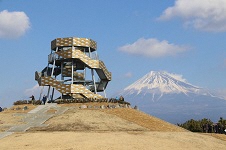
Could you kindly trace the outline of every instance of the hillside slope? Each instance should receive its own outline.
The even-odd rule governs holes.
[[[188,131],[175,125],[169,123],[160,119],[149,115],[143,112],[133,109],[104,109],[106,110],[101,110],[109,114],[113,114],[119,117],[129,121],[137,124],[150,130],[151,131],[171,132],[186,132]]]
[[[49,125],[46,127],[31,128],[29,131],[80,131],[84,132],[93,131],[141,131],[148,131],[148,129],[144,127],[138,125],[132,122],[130,122],[119,117],[103,112],[98,109],[92,109],[94,110],[88,109],[75,109],[71,108],[66,112],[63,115],[55,116],[44,123]]]
[[[78,107],[70,106],[68,111],[63,114],[51,118],[44,124],[49,124],[49,127],[33,128],[26,132],[15,133],[0,140],[0,150],[31,150],[29,149],[37,150],[45,149],[52,150],[58,149],[73,150],[73,149],[80,150],[103,150],[107,149],[111,150],[116,149],[126,149],[135,150],[139,149],[146,150],[152,149],[153,150],[166,150],[170,149],[179,150],[183,149],[188,150],[224,149],[226,149],[226,142],[210,136],[206,135],[189,132],[183,132],[183,129],[137,110],[125,108],[111,109],[78,109]],[[55,113],[54,108],[45,113]],[[4,113],[0,116],[4,117]],[[66,107],[65,105],[60,107]]]
[[[48,127],[34,128],[30,129],[30,131],[152,131],[173,132],[185,132],[186,130],[157,118],[151,116],[140,111],[128,108],[118,109],[74,109],[73,107],[63,114],[52,118],[47,121]]]

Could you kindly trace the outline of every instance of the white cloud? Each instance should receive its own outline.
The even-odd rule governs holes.
[[[132,73],[130,72],[127,73],[123,76],[126,78],[131,78],[132,77]]]
[[[31,88],[25,90],[24,94],[28,97],[32,95],[37,96],[35,97],[39,96],[39,95],[41,91],[42,87],[37,84]]]
[[[220,89],[222,90],[217,90],[216,93],[218,96],[226,100],[226,89]]]
[[[212,32],[225,32],[226,30],[226,0],[176,0],[174,6],[172,7],[168,7],[159,18],[161,20],[168,20],[173,18],[176,17],[182,18],[185,26],[192,26],[197,29],[200,30]]]
[[[29,96],[34,95],[35,97],[35,99],[39,99],[40,97],[41,92],[42,92],[42,96],[45,95],[47,95],[48,91],[48,86],[44,86],[44,89],[43,86],[39,86],[39,84],[36,84],[36,85],[30,88],[25,90],[24,93],[25,97],[31,97]],[[56,89],[54,92],[54,98],[56,98],[60,96],[60,94]],[[52,93],[52,87],[50,90],[49,97]]]
[[[30,27],[29,17],[23,12],[15,12],[17,11],[11,12],[6,11],[8,10],[4,10],[0,12],[0,38],[17,38],[25,34],[25,33]]]
[[[165,71],[166,74],[168,74],[177,80],[184,82],[188,83],[187,82],[187,80],[183,78],[183,75],[177,74],[169,73]]]
[[[147,39],[141,38],[135,42],[131,44],[128,44],[119,48],[119,50],[130,54],[139,55],[147,57],[160,57],[169,56],[173,56],[179,53],[181,53],[189,49],[187,48],[189,47],[174,45],[176,44],[171,44],[167,41],[166,40],[160,41],[154,38]]]

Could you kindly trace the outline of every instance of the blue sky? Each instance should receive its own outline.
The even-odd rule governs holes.
[[[0,37],[1,53],[0,58],[1,62],[0,69],[0,106],[10,106],[15,101],[21,99],[28,99],[32,93],[37,97],[40,92],[34,79],[34,72],[42,70],[47,64],[47,57],[50,52],[50,43],[53,39],[61,37],[80,37],[91,38],[97,42],[99,58],[103,60],[109,71],[111,71],[113,77],[108,86],[107,93],[109,97],[113,94],[129,85],[151,71],[164,71],[181,75],[191,84],[217,91],[222,94],[226,94],[226,45],[225,41],[226,37],[226,0],[169,0],[165,1],[153,0],[117,0],[113,1],[99,0],[10,0],[0,0]]]

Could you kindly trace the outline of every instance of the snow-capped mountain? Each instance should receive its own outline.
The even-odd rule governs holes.
[[[165,94],[184,94],[188,96],[191,94],[207,95],[215,97],[207,90],[193,85],[189,83],[179,75],[173,74],[171,74],[165,71],[161,71],[159,72],[155,71],[151,71],[140,79],[135,82],[124,89],[120,94],[125,96],[130,95],[138,95],[141,97],[145,96],[147,94],[151,94],[152,96],[152,100],[158,100]]]
[[[136,91],[138,95],[140,92],[147,93],[182,93],[195,92],[195,93],[199,91],[201,89],[188,83],[178,75],[172,74],[165,72],[162,71],[162,72],[151,71],[151,72],[147,74],[143,77],[131,85],[124,89],[129,91],[131,91],[129,92]]]
[[[181,75],[173,74],[163,71],[158,72],[156,71],[152,71],[147,74],[141,78],[118,93],[117,95],[122,95],[128,101],[133,105],[137,105],[143,111],[173,123],[177,123],[191,119],[199,118],[201,119],[205,117],[215,120],[221,117],[226,116],[226,101],[218,96],[213,94],[206,89],[195,86],[187,82]]]

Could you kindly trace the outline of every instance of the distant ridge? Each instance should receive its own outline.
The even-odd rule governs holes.
[[[226,100],[222,99],[220,96],[212,94],[212,92],[208,90],[191,84],[184,79],[180,75],[169,73],[165,71],[151,71],[118,93],[116,95],[122,95],[128,101],[133,105],[137,105],[143,111],[172,123],[177,123],[185,121],[192,118],[197,119],[201,119],[204,117],[212,119],[214,121],[219,119],[219,117],[226,117]]]

